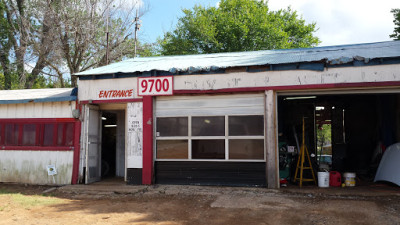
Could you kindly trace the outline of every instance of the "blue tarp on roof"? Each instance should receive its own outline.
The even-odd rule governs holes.
[[[71,101],[75,101],[77,98],[77,88],[53,88],[49,89],[32,89],[10,90],[0,90],[0,104],[16,104],[20,103],[39,102],[52,102]]]
[[[297,49],[275,50],[269,50],[242,52],[206,54],[192,55],[151,57],[128,59],[120,62],[74,74],[78,76],[141,72],[156,71],[167,71],[174,74],[181,72],[192,73],[196,73],[202,71],[213,71],[233,67],[251,66],[272,65],[315,62],[322,62],[328,65],[337,65],[349,63],[355,61],[363,61],[366,63],[373,59],[384,58],[393,58],[400,57],[400,41],[390,41],[384,42],[360,44]]]

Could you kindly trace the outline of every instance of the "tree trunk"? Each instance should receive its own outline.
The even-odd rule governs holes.
[[[10,90],[12,86],[12,81],[11,76],[12,74],[10,68],[10,64],[8,58],[8,52],[6,56],[6,53],[2,51],[0,55],[0,62],[2,67],[4,78],[4,89],[6,90]]]

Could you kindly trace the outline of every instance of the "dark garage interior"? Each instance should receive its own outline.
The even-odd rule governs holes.
[[[302,122],[304,117],[305,129],[305,143],[308,149],[315,174],[319,171],[337,171],[341,173],[350,172],[357,174],[357,184],[370,184],[373,180],[381,158],[386,148],[400,140],[399,123],[399,94],[344,94],[314,95],[310,94],[298,96],[278,96],[278,103],[279,162],[280,178],[293,181],[296,168],[298,149],[302,139]],[[304,176],[311,176],[310,171],[306,172]]]

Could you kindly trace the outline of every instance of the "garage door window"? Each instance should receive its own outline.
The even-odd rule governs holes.
[[[177,117],[161,117],[157,118],[156,131],[156,159],[159,160],[251,160],[265,161],[264,150],[264,119],[263,115],[249,115],[237,116],[225,115],[223,116],[199,116]]]
[[[158,140],[157,143],[157,159],[188,159],[188,141],[186,140]]]
[[[165,137],[184,136],[188,136],[188,118],[186,117],[170,117],[166,118],[157,118],[157,136]]]
[[[225,136],[225,117],[223,116],[214,116],[212,117],[192,117],[192,128],[191,126],[192,132],[192,136]]]

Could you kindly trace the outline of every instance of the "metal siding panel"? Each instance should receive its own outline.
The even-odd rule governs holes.
[[[9,114],[10,118],[14,117],[17,118],[24,118],[28,116],[25,112],[25,105],[23,104],[12,104],[13,106],[11,111],[10,109],[10,113],[12,113],[15,115]]]
[[[167,97],[157,98],[156,103],[156,108],[155,112],[156,116],[173,116],[202,115],[239,115],[248,114],[246,115],[255,114],[264,114],[264,98],[262,94],[244,94],[240,95],[213,95],[177,97]]]
[[[9,90],[0,90],[0,104],[19,104],[33,102],[41,102],[64,101],[72,101],[76,100],[75,92],[73,88],[52,88],[50,89],[31,89]]]
[[[57,170],[57,175],[54,176],[56,185],[63,185],[70,184],[72,175],[73,159],[73,151],[22,151],[14,150],[12,151],[0,151],[0,182],[13,182],[20,183],[41,184],[54,185],[53,178],[47,174],[47,165],[55,165]]]
[[[33,118],[38,118],[38,116],[39,115],[35,114],[34,109],[34,103],[26,103],[28,104],[24,104],[25,115],[29,115]]]
[[[35,103],[34,106],[34,114],[36,115],[40,115],[37,117],[43,117],[45,118],[43,114],[43,110],[44,106],[45,103]],[[48,102],[47,104],[49,104]]]
[[[8,105],[0,105],[0,118],[7,118],[8,109]]]
[[[240,186],[265,186],[266,182],[265,171],[265,162],[201,162],[197,161],[185,162],[167,162],[155,161],[155,172],[156,183],[161,184],[172,184],[205,185]]]
[[[65,110],[61,110],[61,103],[59,102],[53,102],[49,104],[53,104],[52,105],[50,109],[51,110],[46,110],[46,113],[50,113],[52,115],[50,116],[57,115],[62,115]],[[47,109],[49,109],[48,106]]]
[[[343,64],[355,61],[363,61],[367,63],[371,60],[377,58],[392,58],[400,56],[400,43],[396,41],[388,41],[386,42],[372,43],[349,45],[320,47],[297,49],[271,50],[223,53],[205,54],[179,56],[141,57],[126,60],[75,74],[80,76],[122,73],[129,73],[155,71],[168,71],[175,74],[182,73],[188,73],[188,74],[213,71],[217,71],[224,68],[247,66],[269,65],[273,65],[308,62],[321,62],[331,64]]]

